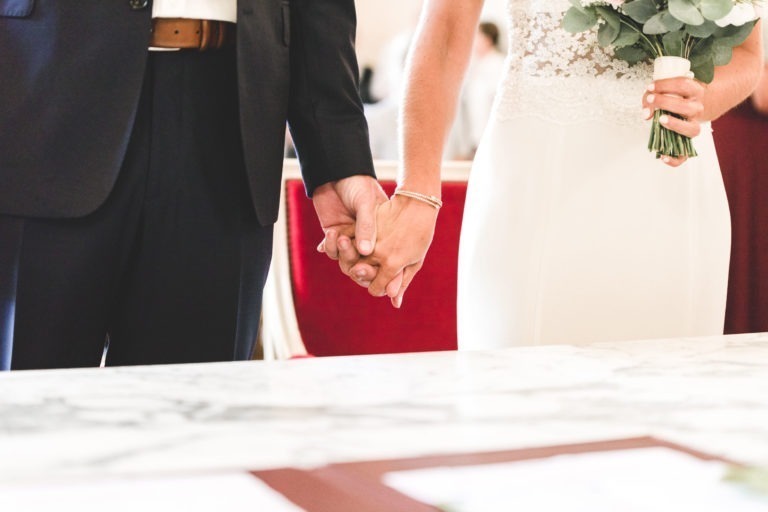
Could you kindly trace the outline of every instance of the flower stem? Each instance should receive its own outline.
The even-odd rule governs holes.
[[[634,24],[629,22],[623,18],[620,18],[620,22],[625,25],[629,27],[636,32],[643,38],[650,48],[655,54],[654,57],[658,57],[663,55],[663,49],[658,45],[658,41],[654,43],[648,37],[642,30],[642,29]]]
[[[690,158],[698,155],[693,145],[691,138],[682,135],[666,128],[659,121],[661,115],[676,116],[666,111],[657,110],[654,114],[648,145],[648,149],[656,154],[656,158],[661,158],[665,156]]]

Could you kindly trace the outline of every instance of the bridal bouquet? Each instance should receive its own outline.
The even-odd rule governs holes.
[[[632,64],[642,61],[654,60],[654,80],[687,76],[709,84],[714,77],[714,68],[730,62],[733,48],[739,45],[748,37],[757,21],[760,0],[570,0],[572,5],[562,19],[562,26],[567,32],[578,33],[598,27],[597,37],[600,47],[613,47],[615,56]],[[691,140],[662,126],[659,121],[661,115],[670,113],[656,110],[653,117],[649,148],[657,156],[690,157],[697,156]]]

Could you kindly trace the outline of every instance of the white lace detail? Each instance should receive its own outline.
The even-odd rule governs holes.
[[[640,118],[641,98],[644,88],[651,79],[651,67],[648,63],[630,66],[624,61],[614,58],[611,51],[598,46],[595,33],[570,34],[560,27],[562,16],[571,3],[567,0],[508,0],[509,26],[509,49],[505,72],[496,101],[495,114],[497,119],[502,120],[531,116],[562,124],[570,124],[601,120],[621,124],[636,124],[642,122]]]

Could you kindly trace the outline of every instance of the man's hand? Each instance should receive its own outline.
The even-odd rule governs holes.
[[[361,255],[371,255],[376,244],[376,212],[377,206],[387,201],[387,197],[377,181],[370,176],[358,175],[322,185],[315,189],[312,198],[317,215],[326,237],[318,246],[318,250],[325,253],[333,259],[339,259],[338,237],[342,236],[353,241],[355,252]],[[360,256],[356,256],[354,261],[346,261],[347,266],[351,267]]]

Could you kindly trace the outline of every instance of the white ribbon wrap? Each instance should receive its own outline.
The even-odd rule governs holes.
[[[653,81],[671,78],[684,77],[693,78],[694,75],[691,71],[691,62],[687,59],[681,57],[671,56],[661,56],[654,60]]]

